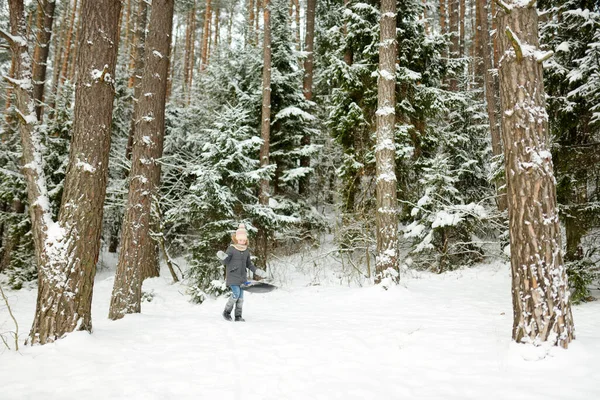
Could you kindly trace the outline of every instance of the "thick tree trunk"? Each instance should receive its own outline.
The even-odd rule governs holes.
[[[142,270],[144,266],[155,261],[147,258],[155,256],[151,248],[155,248],[156,244],[150,233],[152,217],[152,208],[160,180],[160,165],[158,161],[162,155],[165,125],[165,107],[174,7],[174,0],[153,0],[146,44],[146,66],[141,83],[142,93],[149,94],[140,97],[138,106],[139,116],[136,122],[135,136],[132,154],[132,165],[128,198],[122,230],[121,247],[111,301],[109,316],[113,320],[122,318],[126,314],[140,312],[141,306],[141,289],[144,272]]]
[[[316,4],[316,0],[308,0],[307,4],[306,17],[305,51],[307,54],[304,64],[304,68],[303,91],[304,95],[307,100],[312,100],[313,80],[314,54],[315,19]],[[308,193],[310,181],[308,177],[304,177],[300,180],[299,189],[299,193],[303,195]],[[305,156],[301,158],[301,166],[308,168],[310,167],[310,157]],[[310,145],[311,139],[309,135],[303,136],[302,145]]]
[[[43,209],[43,205],[31,207],[32,219],[39,269],[37,306],[30,336],[31,343],[43,343],[51,342],[74,330],[91,330],[91,303],[94,279],[99,250],[104,198],[106,187],[108,159],[114,90],[114,76],[117,48],[117,30],[120,1],[114,0],[93,1],[85,0],[82,9],[81,39],[78,49],[77,68],[80,78],[76,88],[73,134],[61,208],[58,223],[52,223],[49,210]],[[38,155],[30,153],[36,139],[35,130],[33,135],[24,134],[24,165],[38,165],[32,174],[32,168],[27,168],[29,198],[30,204],[40,204],[48,199],[45,193],[45,180],[39,167]],[[37,181],[29,182],[33,177]]]
[[[211,9],[211,0],[206,0],[206,6],[204,22],[201,52],[201,58],[200,71],[204,70],[208,64],[209,39],[210,35],[210,28],[211,14],[212,16]]]
[[[514,318],[512,337],[517,343],[528,342],[538,345],[546,342],[566,348],[575,335],[570,303],[567,277],[562,258],[561,237],[556,196],[556,187],[548,135],[548,116],[546,111],[542,64],[538,59],[538,16],[536,8],[520,1],[507,2],[509,8],[498,10],[498,39],[502,60],[499,70],[501,104],[502,108],[502,131],[504,138],[505,169],[507,182],[512,278],[512,291]]]
[[[482,75],[478,81],[483,81],[484,85],[486,103],[491,135],[492,151],[494,157],[499,157],[502,153],[502,142],[499,124],[497,120],[497,110],[496,93],[494,81],[494,77],[492,73],[492,58],[490,40],[490,33],[488,19],[487,4],[487,0],[477,0],[477,20],[479,21],[478,30],[479,38],[478,57],[483,61],[478,64],[477,73]],[[505,180],[502,178],[496,180],[495,184],[496,188],[496,200],[499,211],[505,211],[507,208],[507,203],[505,185]]]
[[[145,62],[145,44],[146,34],[147,12],[148,7],[146,2],[142,0],[139,4],[139,9],[137,15],[136,30],[133,42],[135,46],[134,51],[134,69],[130,78],[131,86],[134,87],[134,96],[133,100],[134,104],[134,110],[129,133],[128,141],[125,154],[127,159],[131,159],[131,150],[133,145],[135,121],[137,120],[139,100],[141,95],[141,81],[144,70]]]
[[[41,123],[43,112],[44,92],[46,77],[47,63],[49,52],[54,18],[54,14],[56,2],[53,0],[41,0],[38,4],[37,27],[37,38],[34,52],[33,75],[33,97],[36,104],[36,114],[37,118]]]
[[[397,204],[395,166],[395,147],[394,143],[395,117],[396,58],[397,54],[396,27],[396,0],[381,0],[381,30],[379,54],[378,98],[377,121],[377,142],[375,151],[376,161],[376,185],[377,203],[376,207],[377,237],[376,282],[379,283],[387,273],[388,269],[398,270],[397,259]]]

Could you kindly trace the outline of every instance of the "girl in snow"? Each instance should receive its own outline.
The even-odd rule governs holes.
[[[243,288],[241,287],[247,280],[247,273],[246,269],[250,269],[251,271],[259,276],[265,277],[266,275],[264,271],[254,266],[251,260],[251,255],[248,249],[248,240],[245,224],[241,223],[232,238],[233,243],[228,248],[226,252],[220,251],[216,254],[226,268],[226,285],[230,287],[232,291],[232,295],[227,302],[222,316],[228,321],[232,320],[231,313],[235,304],[235,321],[245,321],[242,317],[243,297]]]

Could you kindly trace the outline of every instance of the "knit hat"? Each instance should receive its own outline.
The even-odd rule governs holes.
[[[242,240],[247,242],[248,239],[247,232],[245,225],[246,224],[241,223],[236,231],[235,235],[237,240],[240,241]]]

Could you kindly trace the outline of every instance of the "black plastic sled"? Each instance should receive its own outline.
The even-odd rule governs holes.
[[[248,281],[242,285],[243,290],[252,293],[265,293],[270,292],[276,289],[277,288],[275,285],[268,283],[260,281]]]

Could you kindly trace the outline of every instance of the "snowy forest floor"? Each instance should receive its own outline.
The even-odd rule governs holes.
[[[0,353],[0,396],[3,400],[22,399],[266,399],[280,400],[331,399],[528,399],[600,399],[600,367],[600,301],[573,307],[577,338],[568,350],[535,348],[511,343],[510,336],[512,321],[509,266],[499,262],[440,275],[414,272],[403,276],[402,285],[386,291],[379,287],[346,287],[334,284],[306,285],[312,279],[301,279],[301,274],[289,275],[279,290],[265,294],[245,294],[244,323],[228,323],[220,316],[226,299],[209,300],[201,305],[190,304],[183,285],[171,285],[168,271],[162,270],[162,277],[146,280],[143,291],[153,294],[152,301],[143,303],[142,314],[128,316],[119,321],[109,321],[107,317],[115,267],[99,271],[96,279],[93,304],[93,334],[78,331],[50,345],[21,348],[19,352],[5,350]],[[21,339],[25,339],[34,316],[36,289],[7,292],[20,326]],[[5,306],[0,305],[0,332],[14,329]]]

